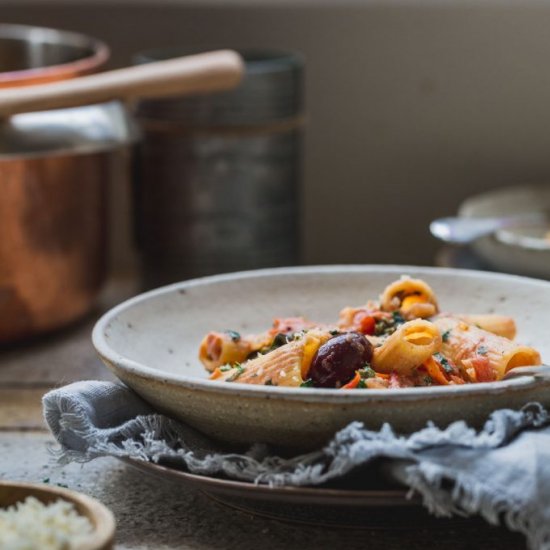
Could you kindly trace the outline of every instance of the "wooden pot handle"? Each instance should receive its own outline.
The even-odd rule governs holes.
[[[244,71],[244,64],[239,54],[230,50],[221,50],[145,64],[57,82],[14,88],[0,89],[0,118],[19,113],[73,107],[118,99],[125,100],[140,98],[190,95],[227,90],[237,86],[241,79]]]

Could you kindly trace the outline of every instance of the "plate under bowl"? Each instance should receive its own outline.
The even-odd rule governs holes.
[[[492,267],[504,272],[550,279],[550,244],[541,238],[535,239],[532,234],[545,233],[542,229],[537,232],[532,228],[528,230],[524,229],[502,231],[478,240],[471,245],[476,253]],[[550,184],[544,185],[526,185],[502,188],[471,197],[462,204],[459,209],[459,217],[494,217],[511,216],[550,209]]]
[[[403,274],[424,278],[435,290],[442,308],[447,311],[481,313],[497,312],[514,316],[519,328],[518,340],[540,349],[543,359],[550,357],[550,341],[547,337],[550,302],[550,283],[516,276],[451,269],[398,266],[326,266],[262,270],[196,279],[151,291],[126,301],[105,314],[94,327],[93,342],[102,359],[117,377],[159,410],[194,427],[215,438],[233,443],[264,442],[280,446],[305,449],[320,445],[351,421],[360,420],[370,429],[378,429],[387,421],[398,432],[413,432],[431,421],[443,427],[456,420],[464,420],[479,427],[494,409],[506,407],[517,408],[534,399],[550,406],[550,382],[527,376],[502,382],[456,386],[344,392],[340,390],[262,386],[210,381],[197,356],[200,341],[207,331],[232,329],[244,333],[265,330],[275,316],[302,316],[321,321],[335,320],[340,309],[347,305],[359,305],[378,295],[386,285]]]

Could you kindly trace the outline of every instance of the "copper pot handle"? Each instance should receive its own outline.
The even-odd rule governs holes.
[[[118,99],[127,100],[136,98],[159,97],[174,95],[189,95],[226,90],[237,86],[243,75],[244,64],[239,54],[231,50],[221,50],[166,60],[101,73],[58,82],[0,90],[0,118],[20,113],[72,107]]]

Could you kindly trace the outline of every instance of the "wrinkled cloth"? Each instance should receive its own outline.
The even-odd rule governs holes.
[[[228,477],[232,479],[274,485],[319,485],[345,476],[376,458],[384,460],[390,475],[421,495],[425,506],[435,515],[444,517],[479,514],[492,524],[502,522],[512,530],[525,533],[530,549],[550,549],[550,415],[540,404],[530,403],[518,411],[504,409],[493,412],[479,432],[459,420],[442,430],[431,424],[411,435],[399,436],[387,424],[379,431],[367,430],[360,422],[353,422],[337,433],[324,448],[289,458],[274,456],[266,445],[254,445],[245,452],[232,452],[188,426],[157,413],[128,387],[108,382],[86,381],[72,384],[49,392],[43,398],[44,416],[53,434],[60,444],[58,459],[63,463],[74,461],[86,462],[102,455],[157,462],[161,461],[197,474]]]

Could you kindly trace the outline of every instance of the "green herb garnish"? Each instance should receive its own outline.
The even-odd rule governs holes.
[[[477,354],[482,355],[487,355],[488,351],[488,348],[484,345],[479,345],[477,349]]]
[[[448,373],[449,373],[453,372],[453,368],[449,362],[441,353],[437,352],[437,353],[433,354],[434,358],[438,361],[442,368]]]
[[[396,331],[399,326],[405,322],[405,320],[398,311],[393,311],[390,319],[382,319],[378,320],[375,324],[374,333],[377,336],[388,336],[392,334]]]
[[[232,369],[233,367],[231,365],[227,364],[220,367],[219,368],[220,371],[222,372],[226,372]]]
[[[225,333],[228,334],[233,342],[236,342],[240,341],[241,337],[241,335],[237,332],[233,330],[226,330]]]
[[[332,336],[336,336],[340,334],[340,331],[335,329],[334,330],[330,330],[329,332]]]
[[[393,311],[392,314],[393,322],[396,324],[401,324],[405,323],[405,319],[402,316],[399,311]]]
[[[433,381],[431,377],[429,376],[425,376],[424,378],[423,376],[423,381],[424,381],[426,385],[432,385],[433,383]]]
[[[272,386],[274,385],[271,379],[268,379],[265,383],[264,385],[268,386]]]
[[[363,379],[374,378],[376,375],[375,371],[372,369],[368,363],[366,363],[363,368],[359,369],[359,372],[362,380]]]
[[[288,343],[287,337],[286,335],[282,333],[277,333],[272,342],[270,347],[265,351],[263,351],[263,353],[267,353],[276,349]]]
[[[240,364],[241,363],[236,363],[234,366],[235,371],[226,381],[231,382],[237,379],[245,371],[245,367]]]
[[[447,342],[449,338],[451,331],[450,329],[446,331],[442,334],[442,340],[443,342]]]
[[[313,383],[311,379],[308,379],[306,380],[300,384],[300,387],[313,387]]]

